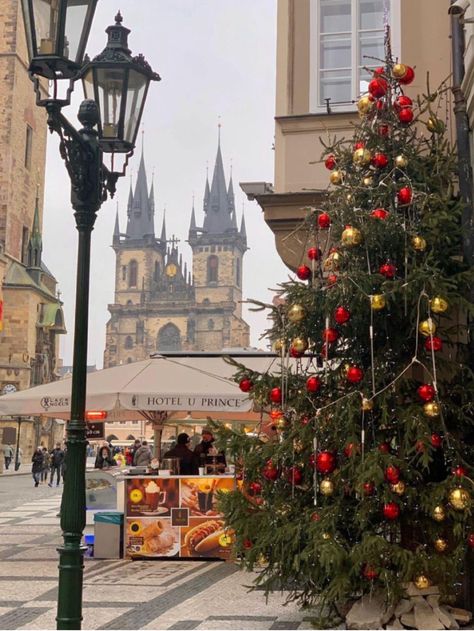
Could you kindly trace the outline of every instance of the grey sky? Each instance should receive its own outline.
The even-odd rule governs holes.
[[[203,225],[202,205],[207,161],[211,177],[217,146],[217,124],[219,115],[222,123],[221,144],[227,179],[232,159],[239,225],[243,201],[250,249],[244,257],[244,297],[270,301],[272,296],[266,289],[287,278],[287,270],[277,255],[272,235],[257,204],[248,202],[238,186],[238,181],[273,180],[273,159],[276,27],[276,0],[99,0],[93,27],[87,50],[91,57],[102,50],[106,41],[104,30],[112,22],[118,8],[122,12],[125,26],[131,29],[129,44],[134,54],[142,52],[155,70],[161,75],[162,81],[151,85],[144,115],[145,141],[145,157],[149,177],[154,169],[156,204],[155,231],[159,235],[165,205],[168,236],[174,233],[181,240],[180,250],[190,265],[191,251],[186,241],[194,191],[198,225]],[[44,223],[44,260],[58,280],[64,302],[68,333],[62,340],[61,354],[66,364],[71,364],[76,260],[76,232],[69,200],[69,181],[58,151],[56,137],[49,137],[48,144]],[[121,229],[125,229],[127,196],[130,180],[128,176],[119,181],[116,198],[104,204],[97,219],[92,244],[89,362],[102,366],[108,303],[113,302],[114,289],[115,257],[111,245],[117,201],[119,205]],[[257,339],[267,323],[263,314],[251,314],[245,308],[245,316],[251,327],[251,343],[262,347]],[[83,98],[81,86],[77,85],[74,105],[64,112],[75,123],[78,102]],[[138,167],[141,145],[139,137],[136,155],[132,158],[128,173],[134,175]]]

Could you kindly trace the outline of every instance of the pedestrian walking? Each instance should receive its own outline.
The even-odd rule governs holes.
[[[15,460],[15,471],[18,471],[21,465],[23,456],[23,452],[21,447],[19,446],[18,446],[16,451]]]
[[[148,466],[150,463],[152,458],[152,454],[149,446],[146,440],[144,440],[141,445],[136,451],[134,455],[133,464],[136,466]]]
[[[42,450],[43,458],[43,465],[40,478],[41,483],[46,484],[48,479],[48,474],[50,467],[50,455],[47,448],[43,446]]]
[[[56,486],[60,486],[61,472],[62,467],[64,460],[64,452],[61,448],[61,444],[57,443],[55,448],[51,451],[51,462],[50,460],[51,472],[50,481],[48,485],[51,487],[53,486],[54,477],[56,473]]]
[[[39,485],[40,479],[43,466],[43,453],[41,447],[37,447],[32,457],[32,473],[35,485],[33,486],[38,487]]]
[[[8,444],[4,446],[4,456],[5,468],[8,470],[13,457],[13,450],[12,445]]]

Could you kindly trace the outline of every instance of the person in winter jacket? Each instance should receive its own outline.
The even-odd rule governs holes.
[[[60,486],[61,473],[62,467],[64,460],[65,454],[61,447],[61,443],[56,443],[56,447],[52,450],[50,456],[51,456],[50,461],[51,472],[49,486],[52,487],[54,479],[56,473],[56,486]]]
[[[152,458],[152,454],[149,446],[146,440],[144,440],[139,448],[135,451],[133,463],[136,466],[148,466],[150,463]]]
[[[102,469],[106,469],[113,466],[116,466],[116,463],[112,456],[111,451],[107,443],[104,443],[99,449],[96,457],[95,464],[95,468]]]
[[[33,454],[32,459],[32,473],[35,484],[33,485],[38,488],[40,479],[43,466],[43,453],[41,447],[37,447],[37,448]]]

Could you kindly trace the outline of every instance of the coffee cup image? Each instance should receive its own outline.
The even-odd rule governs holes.
[[[149,511],[156,511],[159,505],[166,503],[166,493],[162,491],[158,485],[153,480],[147,483],[145,490],[145,504],[149,507]]]

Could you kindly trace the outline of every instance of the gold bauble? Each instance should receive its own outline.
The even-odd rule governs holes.
[[[445,517],[446,517],[444,508],[441,506],[437,506],[433,509],[432,513],[432,517],[434,521],[440,522],[444,521]]]
[[[277,339],[273,344],[273,350],[276,352],[281,352],[285,347],[285,340],[281,339]]]
[[[419,330],[422,335],[426,337],[431,336],[435,334],[437,328],[435,322],[431,319],[433,318],[428,318],[428,319],[420,322],[419,326]]]
[[[445,127],[443,121],[442,121],[434,116],[431,116],[428,120],[426,124],[428,130],[432,133],[441,133],[443,132]]]
[[[364,397],[362,400],[362,410],[365,412],[371,411],[373,409],[374,405],[373,400],[369,399],[368,399]]]
[[[440,296],[435,296],[430,302],[430,306],[431,310],[435,313],[441,313],[445,312],[449,308],[449,304],[447,300],[444,298]]]
[[[400,480],[398,483],[390,485],[393,492],[400,496],[404,494],[406,489],[406,483]]]
[[[429,588],[431,584],[429,579],[424,575],[419,575],[414,579],[414,583],[417,588],[421,590]]]
[[[303,353],[308,348],[308,344],[306,339],[299,337],[297,337],[292,340],[291,345],[291,346],[295,351],[299,353]]]
[[[338,252],[333,252],[329,254],[324,263],[324,269],[327,271],[337,271],[339,268],[340,263],[341,259],[341,254]]]
[[[332,185],[338,185],[342,183],[343,179],[342,172],[338,170],[333,170],[335,171],[332,171],[329,178]]]
[[[330,533],[326,532],[322,533],[322,539],[326,541],[330,540],[332,538]]]
[[[437,538],[434,542],[434,547],[437,552],[445,552],[448,547],[448,543],[446,539],[439,537],[441,538]]]
[[[407,73],[407,69],[406,65],[399,63],[393,65],[392,70],[392,76],[397,79],[403,78],[406,74]]]
[[[385,308],[386,304],[385,296],[382,294],[376,294],[370,296],[370,305],[372,310],[381,310]]]
[[[287,422],[284,416],[281,417],[276,420],[276,425],[278,429],[282,430],[286,428],[287,426]]]
[[[371,163],[372,156],[370,151],[364,148],[360,148],[355,150],[353,154],[353,164],[360,166],[365,166]]]
[[[363,115],[367,113],[372,109],[374,105],[374,100],[369,96],[371,95],[366,94],[360,98],[357,104],[357,106],[359,113]]]
[[[407,158],[403,155],[397,155],[395,159],[395,165],[399,168],[404,168],[407,166],[408,162]]]
[[[293,444],[293,448],[295,452],[299,454],[300,453],[304,450],[304,445],[302,441],[298,439],[294,439]]]
[[[306,316],[306,311],[303,306],[298,304],[293,304],[290,308],[288,312],[288,318],[290,322],[295,323],[302,321]]]
[[[346,200],[349,202],[351,202],[353,198],[352,194],[350,193],[349,192],[346,196]]]
[[[440,412],[440,407],[438,403],[434,401],[430,401],[432,402],[425,403],[423,407],[423,411],[425,415],[431,418],[433,418],[439,416]]]
[[[359,229],[350,226],[345,228],[341,236],[341,241],[343,245],[348,246],[354,246],[359,245],[362,241],[362,234]]]
[[[451,491],[449,495],[449,502],[455,510],[462,511],[466,509],[469,504],[471,499],[469,493],[465,489],[461,488],[456,488]]]
[[[342,378],[346,379],[348,371],[351,366],[352,365],[346,362],[340,365],[340,371]]]
[[[363,185],[367,187],[369,187],[373,185],[373,178],[369,176],[363,178]]]
[[[319,487],[320,492],[325,496],[329,496],[333,494],[334,490],[334,485],[332,481],[326,478],[321,481]]]
[[[411,240],[412,247],[416,250],[419,251],[423,251],[425,250],[427,245],[426,241],[423,237],[419,236],[413,236]]]

